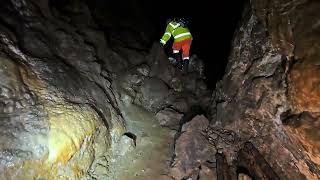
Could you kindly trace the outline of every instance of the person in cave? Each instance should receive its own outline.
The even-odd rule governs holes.
[[[172,47],[173,53],[174,58],[177,64],[177,67],[185,73],[187,73],[188,72],[189,56],[190,49],[192,42],[193,37],[192,36],[188,27],[187,28],[188,22],[183,18],[174,18],[173,20],[169,19],[167,20],[167,24],[166,29],[164,34],[160,40],[160,42],[163,46],[166,45],[167,41],[173,36],[174,40]],[[182,56],[181,58],[180,51],[182,48]]]

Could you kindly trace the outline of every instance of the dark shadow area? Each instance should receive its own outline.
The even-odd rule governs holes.
[[[224,73],[231,47],[231,43],[235,29],[240,18],[244,3],[244,0],[234,1],[222,1],[216,2],[204,1],[206,2],[199,1],[191,2],[162,0],[164,1],[153,1],[141,0],[133,2],[129,1],[113,1],[97,0],[91,1],[87,0],[87,3],[93,12],[93,16],[106,28],[106,23],[115,28],[115,26],[133,29],[138,32],[143,36],[144,43],[151,48],[152,42],[158,42],[162,36],[166,27],[165,23],[167,18],[180,17],[184,17],[189,20],[189,26],[190,30],[193,35],[193,43],[191,49],[191,55],[196,54],[200,59],[204,60],[206,65],[205,74],[207,78],[207,84],[209,88],[214,88],[217,81],[221,79]],[[165,50],[169,56],[171,51],[172,39],[165,45]]]
[[[245,170],[243,173],[250,176],[253,179],[269,179],[276,180],[280,179],[268,163],[260,153],[254,146],[251,142],[246,142],[243,146],[243,147],[238,153],[238,155],[236,165],[238,167],[237,171],[241,170]]]
[[[241,16],[245,0],[241,0],[237,1],[227,1],[210,3],[201,1],[192,3],[180,3],[170,5],[170,3],[162,3],[167,5],[162,12],[160,11],[156,13],[160,15],[156,19],[159,34],[156,40],[160,38],[165,28],[165,22],[166,18],[179,17],[186,17],[189,21],[189,26],[190,30],[193,35],[193,43],[191,49],[191,55],[196,54],[201,59],[205,61],[206,66],[205,73],[207,77],[207,84],[210,88],[214,88],[217,81],[221,79],[224,73],[231,47],[232,39],[237,25],[241,17]],[[166,50],[171,51],[171,40],[170,45],[167,45]],[[180,7],[179,10],[175,10],[174,7]]]
[[[239,175],[242,174],[244,174],[251,178],[253,180],[255,180],[250,174],[249,170],[243,167],[238,167],[236,171],[237,177],[237,179],[239,179]]]
[[[216,160],[216,164],[217,180],[224,180],[235,179],[236,174],[235,173],[230,167],[227,162],[225,155],[222,153],[217,152],[215,156]]]

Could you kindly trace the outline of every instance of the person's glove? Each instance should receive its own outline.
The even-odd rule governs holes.
[[[163,46],[167,43],[161,39],[160,40],[160,44],[162,44]]]

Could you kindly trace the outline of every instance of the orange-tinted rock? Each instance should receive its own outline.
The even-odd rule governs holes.
[[[319,158],[320,150],[320,132],[319,130],[320,126],[320,122],[319,113],[316,117],[312,117],[310,114],[304,113],[303,113],[295,123],[297,123],[297,125],[293,125],[293,124],[286,126],[285,129],[287,132],[291,140],[298,145],[300,145],[298,147],[304,150],[305,151],[303,151],[306,157],[310,160],[308,165],[303,169],[310,169],[312,172],[317,171],[317,165],[319,168],[320,164],[320,156]],[[304,171],[304,172],[308,178],[313,179],[311,178],[316,178],[315,175],[307,171]],[[303,167],[302,165],[299,166]]]
[[[304,111],[315,112],[320,112],[320,66],[315,65],[308,61],[303,61],[295,64],[290,72],[289,81],[288,80],[289,86],[289,92],[291,103],[292,108],[296,113],[300,113]]]
[[[11,100],[16,103],[5,103],[4,107],[0,108],[1,115],[7,117],[1,119],[7,122],[0,125],[1,131],[0,158],[5,160],[1,161],[1,179],[13,178],[14,179],[29,179],[38,178],[55,179],[59,177],[69,178],[70,177],[80,178],[85,176],[90,168],[96,156],[100,156],[101,152],[105,152],[108,147],[109,136],[102,120],[98,113],[88,105],[80,105],[71,103],[64,100],[59,93],[55,92],[42,81],[38,79],[33,72],[5,57],[1,57],[0,64],[1,88],[1,97],[0,102],[8,102]],[[99,142],[99,147],[94,144]]]

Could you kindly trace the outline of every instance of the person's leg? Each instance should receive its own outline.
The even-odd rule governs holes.
[[[181,69],[182,69],[182,62],[183,64],[182,59],[180,53],[179,53],[182,47],[182,43],[180,42],[174,42],[172,46],[173,53],[175,60],[176,58],[178,68]]]
[[[189,60],[190,50],[192,42],[192,38],[188,38],[188,39],[182,41],[181,47],[182,49],[182,56],[183,60]]]
[[[183,70],[186,74],[188,71],[188,67],[190,56],[189,58],[190,54],[190,49],[192,42],[192,38],[190,38],[185,40],[184,39],[182,46],[182,50],[183,66]]]

